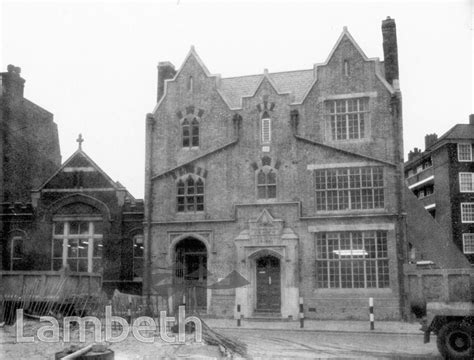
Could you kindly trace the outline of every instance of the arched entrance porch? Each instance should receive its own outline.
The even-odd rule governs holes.
[[[175,307],[185,302],[186,306],[186,310],[199,311],[206,311],[207,307],[207,269],[208,255],[206,245],[201,241],[193,237],[188,237],[179,241],[175,247],[175,258],[174,283],[176,286],[176,298]]]

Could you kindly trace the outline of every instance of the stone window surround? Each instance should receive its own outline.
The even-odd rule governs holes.
[[[97,240],[101,242],[97,245],[103,249],[103,231],[98,235],[94,229],[94,223],[102,223],[103,219],[99,216],[92,216],[88,217],[80,216],[65,217],[59,216],[53,217],[53,229],[51,249],[51,266],[53,271],[54,269],[53,264],[55,259],[62,259],[62,267],[67,266],[68,259],[70,258],[68,254],[69,240],[88,240],[87,267],[87,272],[93,272],[93,261],[95,260],[102,261],[102,255],[99,257],[94,257],[94,244]],[[88,224],[88,234],[70,234],[70,222],[82,222]],[[62,252],[61,257],[54,257],[54,246],[55,240],[62,240]],[[56,234],[55,226],[59,223],[63,224],[63,233]],[[77,256],[71,259],[79,259],[83,257]],[[77,270],[71,269],[73,271]]]
[[[365,142],[370,141],[372,131],[371,130],[371,116],[373,107],[373,103],[372,99],[378,97],[378,93],[374,91],[372,92],[365,92],[355,93],[339,94],[329,95],[318,97],[318,103],[322,105],[324,121],[321,122],[325,128],[324,133],[324,137],[327,142],[340,143],[342,142],[347,143],[354,143]],[[364,120],[364,127],[365,132],[363,138],[355,139],[333,140],[332,137],[330,122],[327,118],[325,107],[325,101],[338,100],[360,98],[364,98],[368,98],[367,107],[366,117]]]
[[[188,114],[180,119],[180,131],[181,139],[180,145],[183,150],[192,150],[199,149],[201,139],[200,132],[201,119],[193,114]],[[188,134],[185,138],[184,131],[184,126],[188,126]],[[189,143],[187,145],[184,144],[186,137]],[[194,130],[197,126],[197,135],[194,134]],[[195,138],[197,138],[197,145],[194,145]],[[187,125],[184,124],[185,121],[187,121]]]
[[[466,254],[474,254],[474,233],[463,233],[463,253]]]
[[[270,165],[265,165],[255,170],[255,184],[256,198],[259,202],[264,201],[273,201],[277,199],[278,193],[278,173],[276,169]],[[260,185],[258,177],[261,171],[264,171],[266,183]],[[275,197],[268,197],[269,186],[275,186]],[[275,180],[274,184],[269,182],[269,176],[268,176],[271,171],[275,174]],[[259,188],[265,188],[265,197],[259,197]]]
[[[363,202],[362,194],[360,199],[361,207],[359,208],[337,209],[320,209],[315,212],[322,213],[346,212],[361,211],[376,211],[385,209],[385,196],[386,198],[384,182],[385,173],[384,168],[377,164],[357,162],[359,163],[350,163],[332,164],[326,165],[322,164],[308,165],[306,169],[315,171],[322,170],[336,170],[340,169],[369,168],[371,169],[380,167],[382,171],[382,179],[383,183],[381,188],[382,190],[383,201],[383,206],[381,207],[362,208]],[[317,193],[322,192],[326,193],[331,190],[339,191],[336,189],[316,190],[316,183],[315,172],[313,175],[313,188],[315,192],[314,204],[317,208]],[[375,194],[372,190],[372,200],[375,207]],[[362,190],[362,182],[359,187],[353,190]],[[348,172],[348,187],[350,184],[350,175]],[[371,170],[371,180],[373,183],[373,170]],[[372,187],[366,189],[378,189],[381,187]],[[361,171],[359,176],[362,176]]]
[[[327,234],[333,234],[333,240],[337,239],[337,247],[338,251],[344,252],[342,243],[343,239],[341,234],[346,234],[345,241],[349,240],[351,247],[350,253],[331,258],[327,252],[327,257],[324,257],[316,250],[316,267],[328,272],[322,279],[316,278],[317,283],[321,281],[323,283],[318,285],[318,289],[330,289],[334,290],[361,289],[367,290],[374,289],[385,289],[390,288],[389,270],[388,235],[386,230],[355,230],[336,231],[332,228],[328,231],[315,232],[315,243],[317,248],[323,247],[329,250],[331,245]],[[352,243],[356,239],[364,245],[365,254],[362,258],[358,253],[353,253],[354,249]],[[369,239],[372,239],[375,253],[375,257],[368,257],[367,248]],[[350,264],[350,269],[340,266],[343,264]],[[360,234],[360,238],[358,237],[354,238],[355,234]],[[363,281],[363,286],[360,286],[360,279]],[[343,286],[343,284],[349,284],[352,286]],[[333,282],[336,282],[335,286],[331,286]],[[345,270],[351,270],[345,274]],[[350,279],[346,278],[349,273]],[[370,277],[370,275],[375,276],[375,278]],[[369,282],[374,286],[369,286]],[[356,282],[359,286],[355,286]],[[338,275],[336,280],[335,275]]]

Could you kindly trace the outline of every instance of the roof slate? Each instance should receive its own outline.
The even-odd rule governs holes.
[[[294,97],[294,102],[301,102],[304,96],[314,81],[314,72],[312,68],[308,70],[288,71],[287,72],[269,73],[268,76],[275,86],[278,93],[291,93]],[[220,89],[224,97],[228,100],[229,104],[232,108],[237,108],[241,106],[241,97],[250,96],[254,94],[265,75],[261,74],[262,75],[255,75],[227,78],[221,78]]]

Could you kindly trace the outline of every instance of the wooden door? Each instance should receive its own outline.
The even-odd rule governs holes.
[[[281,308],[281,285],[280,264],[280,260],[273,256],[264,256],[256,260],[256,272],[257,300],[256,309],[257,311],[272,312],[280,312]]]

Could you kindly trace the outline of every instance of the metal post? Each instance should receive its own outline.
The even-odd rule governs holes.
[[[237,306],[237,326],[240,327],[241,325],[241,307],[239,303]]]
[[[300,324],[300,328],[304,328],[304,314],[303,301],[303,297],[300,297],[299,300],[299,312]]]
[[[370,297],[369,300],[369,312],[370,326],[370,330],[374,330],[374,311],[373,313],[374,307],[374,302],[372,297]]]

